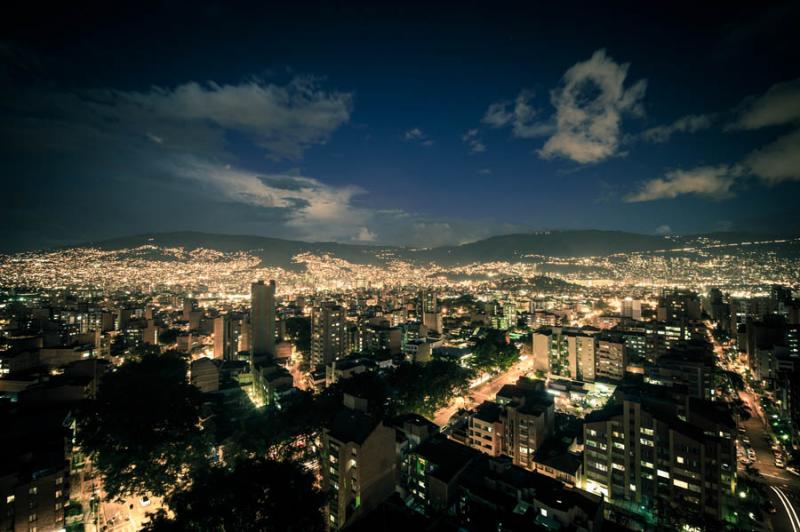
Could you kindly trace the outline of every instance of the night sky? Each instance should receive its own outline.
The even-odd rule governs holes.
[[[146,2],[128,6],[108,1],[102,4],[65,3],[55,10],[37,3],[27,12],[3,14],[0,29],[0,250],[30,249],[154,231],[192,230],[313,240],[431,246],[532,229],[591,228],[682,234],[727,230],[790,232],[800,231],[800,3],[773,4],[770,8],[668,4],[656,9],[647,2],[600,7],[597,2],[401,4],[378,3],[340,7],[300,3],[230,7],[227,3]]]

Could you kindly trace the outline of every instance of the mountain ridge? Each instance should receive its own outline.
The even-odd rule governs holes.
[[[590,229],[586,230],[568,230],[536,231],[495,236],[464,244],[421,249],[397,246],[331,242],[309,242],[253,235],[237,235],[191,231],[180,231],[140,234],[84,243],[66,248],[91,247],[110,250],[132,248],[148,244],[170,247],[183,247],[188,249],[207,248],[225,252],[248,251],[260,257],[264,264],[292,267],[292,257],[302,252],[327,253],[355,263],[381,263],[391,258],[446,264],[458,264],[484,261],[523,261],[531,255],[558,257],[558,258],[604,256],[622,253],[680,249],[690,243],[706,238],[726,243],[779,238],[773,235],[743,232],[722,232],[680,236],[662,236],[620,231]]]

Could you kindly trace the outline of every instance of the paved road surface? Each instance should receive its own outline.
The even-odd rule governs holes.
[[[513,366],[510,370],[495,377],[488,381],[478,385],[470,391],[470,398],[465,401],[460,397],[453,400],[450,405],[441,409],[434,414],[434,422],[441,427],[447,424],[455,412],[461,408],[472,408],[487,400],[493,399],[497,392],[506,384],[514,384],[519,378],[531,370],[532,359],[526,359],[519,362]]]
[[[768,486],[767,493],[771,502],[778,511],[770,516],[772,527],[775,532],[800,532],[800,520],[798,520],[798,497],[796,493],[800,493],[800,478],[774,465],[774,457],[770,442],[764,438],[768,433],[763,420],[763,412],[751,392],[740,392],[740,396],[749,406],[754,415],[749,419],[741,424],[744,428],[752,446],[756,453],[756,460],[753,465],[759,469],[760,477]]]

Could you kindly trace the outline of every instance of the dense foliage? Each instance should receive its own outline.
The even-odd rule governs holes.
[[[485,329],[483,337],[478,339],[473,353],[472,367],[477,371],[496,373],[510,369],[519,358],[519,352],[515,345],[509,340],[506,332],[501,330],[493,329]]]
[[[322,509],[325,497],[315,488],[313,475],[293,462],[281,462],[262,459],[254,459],[240,462],[230,469],[220,466],[208,468],[198,472],[189,486],[172,494],[167,501],[172,512],[172,518],[162,511],[155,515],[145,529],[153,531],[293,531],[312,532],[325,530]]]
[[[88,404],[79,419],[78,438],[82,449],[92,455],[95,468],[103,475],[105,492],[109,498],[120,498],[128,495],[148,492],[158,496],[167,495],[187,471],[198,463],[202,463],[209,450],[200,427],[201,395],[198,389],[187,382],[187,366],[184,360],[175,354],[168,353],[163,355],[147,355],[138,360],[128,362],[103,377],[95,401]]]
[[[402,364],[387,377],[387,384],[391,394],[390,407],[393,412],[398,414],[407,413],[415,413],[431,418],[437,410],[447,405],[453,397],[467,395],[469,387],[469,383],[474,374],[471,370],[462,367],[455,363],[443,360],[434,360],[424,365]]]

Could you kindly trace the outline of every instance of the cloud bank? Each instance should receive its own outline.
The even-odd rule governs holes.
[[[532,104],[534,93],[528,90],[521,91],[514,101],[503,101],[491,103],[481,122],[493,128],[510,127],[513,137],[524,139],[548,137],[544,144],[536,153],[543,159],[562,158],[581,164],[596,163],[620,154],[620,142],[622,134],[622,121],[625,116],[643,116],[643,108],[641,104],[647,84],[645,79],[626,84],[629,64],[616,62],[600,48],[588,60],[576,63],[565,72],[559,86],[550,92],[551,116],[536,108]]]
[[[684,195],[693,195],[719,199],[731,197],[736,183],[746,177],[756,178],[770,187],[784,182],[800,180],[800,129],[781,136],[770,143],[751,152],[738,163],[713,166],[703,166],[692,169],[667,172],[664,177],[645,181],[638,190],[626,196],[625,201],[636,202],[671,199]],[[800,79],[773,85],[762,95],[746,99],[734,112],[736,119],[724,128],[729,132],[740,130],[760,130],[768,127],[794,125],[800,122]],[[677,131],[693,132],[710,126],[712,119],[711,115],[689,115],[668,126],[663,126],[645,131],[642,137],[653,142],[661,142],[667,140],[671,134]]]

